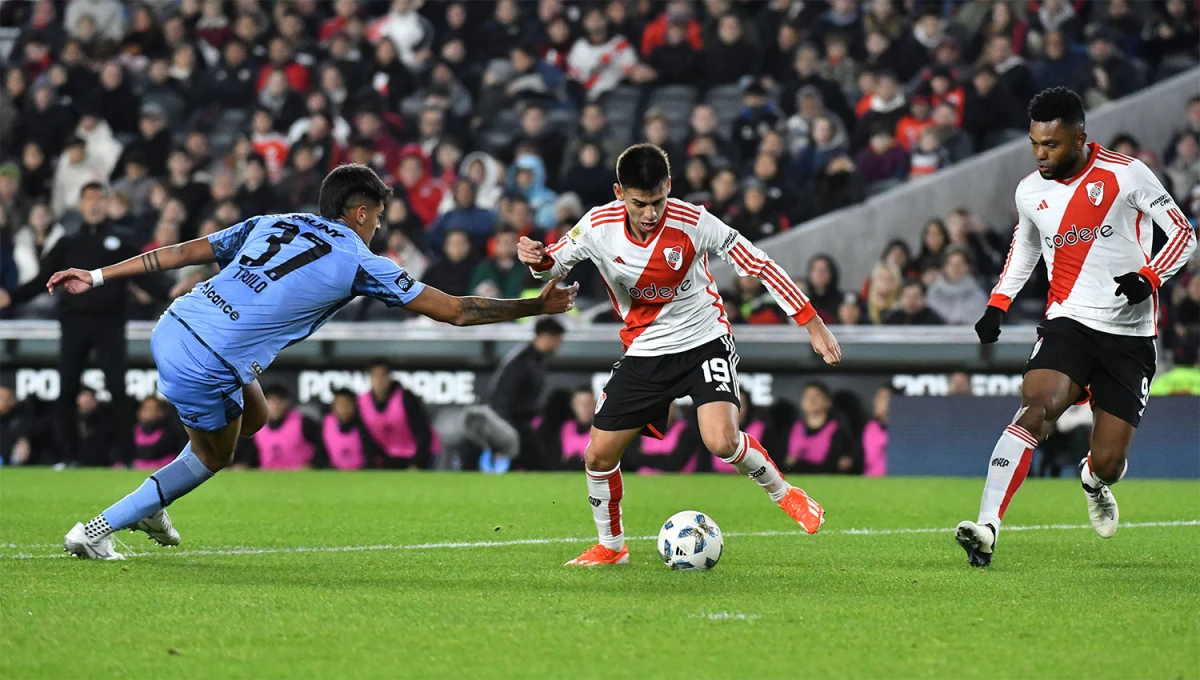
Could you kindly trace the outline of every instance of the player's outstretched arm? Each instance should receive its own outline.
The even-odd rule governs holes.
[[[99,269],[88,271],[74,268],[56,272],[45,285],[52,295],[56,289],[61,288],[72,294],[82,293],[103,283],[144,274],[173,270],[192,265],[212,262],[216,259],[209,238],[199,238],[183,243],[156,249],[113,265]]]
[[[473,296],[459,297],[449,295],[435,288],[427,286],[414,298],[403,307],[432,319],[459,326],[488,324],[545,314],[559,314],[573,309],[578,289],[578,283],[559,288],[562,277],[557,277],[549,282],[542,290],[538,297],[525,299],[499,299]]]

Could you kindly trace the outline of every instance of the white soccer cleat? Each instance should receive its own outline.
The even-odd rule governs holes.
[[[990,566],[996,538],[995,528],[990,524],[979,524],[969,521],[963,521],[956,527],[956,541],[966,552],[971,566],[980,567]]]
[[[163,509],[141,520],[131,527],[129,531],[142,531],[148,534],[149,538],[164,547],[172,547],[180,545],[180,533],[174,528],[168,513]]]
[[[1083,488],[1087,502],[1089,518],[1094,529],[1099,536],[1106,539],[1112,537],[1116,532],[1118,527],[1119,515],[1118,507],[1114,496],[1109,486],[1103,484],[1097,489],[1084,484]]]
[[[83,523],[77,523],[64,538],[64,550],[77,557],[84,559],[107,560],[125,560],[124,555],[114,551],[114,541],[111,534],[95,539],[88,539]]]

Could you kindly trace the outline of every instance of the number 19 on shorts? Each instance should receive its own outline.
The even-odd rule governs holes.
[[[704,377],[705,383],[717,383],[716,390],[726,392],[732,392],[730,364],[725,358],[715,357],[706,361],[701,365]]]

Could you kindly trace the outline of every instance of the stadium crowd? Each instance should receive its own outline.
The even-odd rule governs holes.
[[[98,312],[59,306],[40,290],[67,249],[94,235],[92,247],[143,251],[208,234],[257,214],[313,210],[322,176],[343,161],[369,164],[394,187],[384,230],[372,247],[428,283],[451,293],[521,296],[535,284],[514,257],[520,234],[552,241],[591,207],[610,201],[614,157],[631,142],[652,141],[667,150],[675,166],[673,195],[701,205],[757,241],[1025,134],[1024,102],[1040,88],[1066,84],[1096,106],[1197,64],[1198,3],[1061,0],[851,0],[523,2],[172,0],[40,0],[0,2],[0,27],[13,28],[0,91],[0,318],[41,318]],[[817,253],[797,279],[827,323],[848,324],[973,324],[1003,263],[1009,234],[963,209],[929,220],[918,243],[891,242],[865,281],[841,281],[837,262]],[[848,454],[810,455],[806,437],[822,428],[820,403],[833,401],[828,391],[815,386],[800,395],[800,412],[760,418],[793,469],[871,470],[869,415],[843,427]],[[1150,164],[1191,219],[1200,209],[1200,97],[1165,149],[1145,149],[1132,134],[1098,142]],[[1196,261],[1162,293],[1162,342],[1179,360],[1193,365],[1200,340],[1200,279]],[[199,267],[106,290],[104,315],[148,320],[214,271]],[[356,418],[362,396],[338,395],[331,420],[288,420],[314,446],[306,464],[341,466],[323,438]],[[760,325],[787,321],[758,281],[747,277],[724,293],[731,322]],[[681,424],[675,444],[644,459],[647,469],[709,468],[687,426]],[[576,415],[547,413],[545,468],[566,464],[571,446],[563,430],[588,412],[580,402]],[[594,306],[582,315],[596,322],[617,322],[593,267],[582,265],[572,275]],[[1044,308],[1046,277],[1041,266],[1012,310],[1021,319],[1038,319]],[[138,408],[134,447],[155,449],[151,423],[163,421],[164,405],[151,400]],[[437,436],[424,419],[410,417],[418,466],[436,457]],[[81,437],[110,425],[85,389],[78,400]],[[338,319],[404,319],[404,312],[359,301]],[[361,447],[363,466],[389,459],[368,442]],[[285,394],[269,395],[281,419],[291,411]],[[0,404],[5,419],[13,412],[7,390]],[[257,447],[249,460],[270,467]],[[581,392],[550,403],[585,401]],[[5,434],[5,458],[18,442]]]

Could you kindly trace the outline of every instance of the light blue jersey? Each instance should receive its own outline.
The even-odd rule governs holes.
[[[365,243],[347,225],[310,214],[300,213],[255,217],[208,237],[222,271],[174,302],[167,311],[211,350],[244,385],[263,372],[283,348],[305,339],[324,324],[339,309],[356,296],[370,296],[392,307],[407,304],[425,288],[391,260],[372,254]]]

